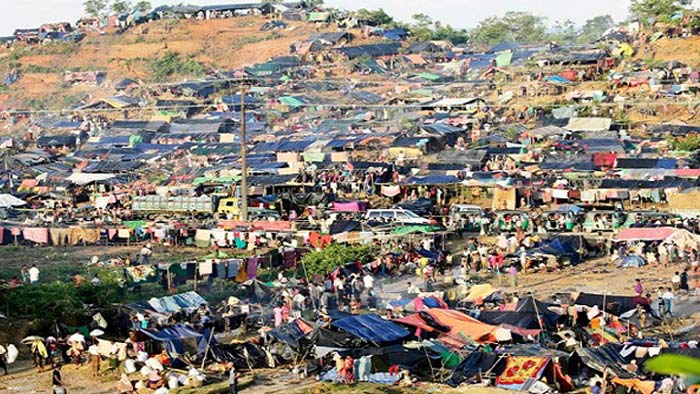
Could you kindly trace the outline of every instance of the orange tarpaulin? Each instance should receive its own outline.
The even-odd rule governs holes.
[[[449,331],[444,334],[452,339],[465,343],[462,338],[466,337],[476,341],[490,341],[494,340],[493,334],[497,327],[479,321],[465,314],[455,310],[443,309],[427,309],[426,312],[440,324],[449,328]],[[430,326],[421,318],[419,314],[413,314],[394,321],[416,327],[431,332],[436,330]]]
[[[643,394],[653,394],[655,386],[655,381],[643,381],[639,379],[628,379],[614,378],[612,382],[629,388],[633,388],[639,390]]]

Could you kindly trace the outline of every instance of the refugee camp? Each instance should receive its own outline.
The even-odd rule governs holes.
[[[281,394],[480,393],[694,394],[700,386],[700,3],[687,0],[593,0],[572,5],[550,0],[457,1],[230,1],[30,0],[6,6],[0,24],[0,393]]]

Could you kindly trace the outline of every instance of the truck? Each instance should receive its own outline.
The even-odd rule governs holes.
[[[132,210],[135,214],[160,213],[187,213],[189,212],[202,215],[209,215],[218,214],[224,216],[230,214],[234,219],[238,219],[241,211],[241,203],[240,198],[234,197],[210,196],[171,196],[149,195],[147,196],[134,196],[132,199]],[[279,215],[275,210],[260,208],[249,207],[248,212],[249,220],[268,219],[279,220]]]
[[[132,210],[134,213],[145,212],[154,213],[165,212],[185,212],[206,213],[210,214],[214,212],[214,203],[212,197],[208,196],[192,197],[194,196],[172,196],[149,195],[145,196],[134,196],[132,199]]]

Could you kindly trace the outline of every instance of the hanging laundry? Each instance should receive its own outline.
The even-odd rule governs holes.
[[[382,185],[381,188],[381,194],[387,197],[394,197],[400,194],[401,190],[399,185]]]
[[[256,279],[257,275],[258,258],[256,257],[252,257],[248,259],[247,264],[247,278],[250,279]]]
[[[41,244],[48,244],[49,240],[49,234],[47,228],[23,228],[23,234],[24,238],[29,241]]]
[[[202,275],[211,275],[213,272],[213,261],[211,260],[204,260],[206,261],[200,263],[199,266],[199,274]]]
[[[229,278],[233,278],[237,276],[241,269],[240,269],[243,264],[243,260],[239,259],[230,259],[228,263],[228,276]]]
[[[239,269],[235,278],[235,281],[239,283],[245,282],[248,278],[247,279],[246,261],[242,259],[241,265],[240,263]]]

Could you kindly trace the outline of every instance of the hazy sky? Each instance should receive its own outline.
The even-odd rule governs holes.
[[[569,19],[579,24],[593,16],[610,14],[617,20],[624,19],[627,15],[628,0],[596,0],[574,1],[550,0],[429,0],[326,0],[327,5],[349,9],[366,8],[372,9],[383,8],[391,15],[399,19],[406,20],[416,13],[425,13],[434,18],[457,27],[473,27],[483,18],[494,15],[500,15],[510,10],[527,11],[548,17],[550,22]],[[82,15],[82,0],[0,0],[0,4],[5,4],[0,15],[0,35],[9,35],[17,28],[26,28],[35,27],[44,22],[67,21],[73,23]],[[152,0],[153,5],[187,3],[200,5],[205,4],[224,4],[240,1],[234,0]]]

